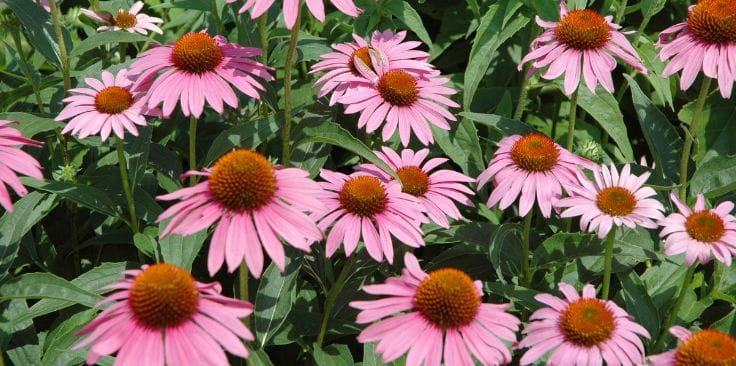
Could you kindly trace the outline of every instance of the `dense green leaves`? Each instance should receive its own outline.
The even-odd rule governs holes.
[[[699,167],[693,175],[690,185],[690,191],[693,196],[701,192],[710,198],[717,197],[732,192],[736,189],[736,156],[726,157],[718,156],[708,161]]]
[[[255,301],[256,310],[254,320],[254,328],[256,335],[257,342],[262,348],[269,340],[282,325],[286,319],[292,307],[294,299],[296,295],[296,280],[301,268],[301,264],[298,258],[291,258],[287,257],[286,268],[282,274],[273,262],[264,272],[261,278]]]
[[[591,93],[586,87],[578,87],[578,100],[579,106],[591,115],[609,135],[618,146],[624,159],[628,162],[634,161],[633,151],[628,134],[628,130],[619,107],[618,103],[613,95],[602,91],[596,94]]]

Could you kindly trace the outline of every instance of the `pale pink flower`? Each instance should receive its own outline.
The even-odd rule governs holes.
[[[273,69],[249,58],[262,54],[260,49],[227,43],[226,37],[220,36],[211,37],[203,31],[198,33],[187,33],[176,42],[157,46],[139,55],[130,67],[130,74],[136,77],[135,88],[148,91],[147,95],[148,107],[154,107],[163,101],[163,115],[168,118],[179,101],[185,116],[193,115],[198,118],[202,114],[205,102],[219,113],[223,113],[223,102],[234,108],[238,107],[238,99],[230,84],[245,94],[255,99],[260,99],[259,91],[264,90],[264,86],[254,76],[266,80],[273,80],[273,76],[268,72]],[[148,85],[154,79],[153,84]]]
[[[101,357],[117,352],[115,365],[146,365],[153,366],[176,365],[230,365],[223,349],[234,355],[244,358],[249,354],[242,341],[254,341],[254,335],[245,327],[240,319],[249,316],[254,310],[250,303],[225,297],[220,294],[221,288],[219,283],[199,283],[184,269],[165,263],[150,265],[144,265],[141,270],[126,270],[125,278],[104,288],[115,291],[96,305],[100,307],[107,306],[94,320],[79,332],[79,336],[88,335],[85,339],[73,346],[72,351],[91,345],[85,362],[90,365],[96,364]]]
[[[122,69],[115,75],[107,71],[102,71],[101,80],[93,78],[85,78],[85,83],[92,88],[75,88],[69,90],[70,96],[62,100],[67,104],[55,119],[57,121],[70,120],[61,133],[71,133],[81,139],[94,135],[99,134],[103,142],[113,133],[119,138],[123,139],[125,130],[135,136],[139,135],[136,125],[146,127],[147,123],[144,114],[158,114],[158,109],[150,110],[146,107],[144,92],[132,90],[132,82],[127,78],[128,74],[127,69]]]
[[[473,357],[484,365],[497,365],[510,363],[512,356],[505,342],[514,343],[520,320],[506,312],[512,304],[500,304],[482,303],[482,285],[480,281],[474,281],[465,273],[454,268],[444,268],[427,273],[422,270],[415,256],[407,252],[404,257],[404,268],[401,276],[387,279],[385,283],[362,286],[365,293],[384,296],[380,299],[369,301],[352,301],[350,306],[361,310],[357,317],[356,323],[365,324],[380,320],[361,331],[357,339],[360,343],[379,342],[375,350],[381,354],[383,363],[391,362],[407,352],[406,366],[439,366],[443,361],[446,366],[474,366]]]
[[[424,163],[429,153],[429,149],[423,149],[416,152],[409,149],[401,150],[401,156],[393,150],[384,146],[381,151],[375,151],[376,155],[394,170],[400,178],[403,192],[413,195],[419,200],[428,216],[431,220],[442,227],[449,228],[449,223],[447,216],[457,221],[462,217],[453,200],[472,208],[473,204],[469,197],[475,193],[464,184],[475,181],[474,180],[456,171],[445,169],[432,172],[435,168],[449,160],[445,158],[433,158]],[[393,180],[392,176],[373,164],[361,164],[357,169],[377,176],[387,182]]]
[[[649,332],[633,320],[627,312],[612,301],[606,301],[596,298],[595,286],[588,284],[584,285],[581,298],[573,286],[562,282],[557,285],[566,298],[562,299],[548,294],[535,295],[536,300],[548,306],[535,311],[529,318],[530,322],[522,332],[526,336],[519,343],[519,348],[529,348],[519,361],[522,366],[534,363],[548,353],[547,365],[585,366],[603,364],[628,366],[641,364],[644,360],[645,350],[640,337],[650,338]]]
[[[709,262],[712,257],[730,267],[732,260],[732,256],[736,254],[736,219],[731,213],[735,204],[727,200],[712,209],[707,209],[705,199],[702,194],[698,194],[695,205],[692,210],[673,193],[669,196],[678,209],[680,213],[673,213],[658,222],[663,227],[659,237],[667,236],[664,246],[664,254],[669,255],[676,255],[685,252],[685,263],[690,266],[697,261],[704,264]]]
[[[605,17],[594,11],[588,9],[569,11],[565,1],[560,1],[560,22],[545,21],[537,16],[536,23],[546,30],[532,41],[529,52],[521,61],[518,67],[520,71],[525,63],[534,61],[529,76],[540,69],[549,66],[546,72],[541,75],[543,79],[554,80],[564,73],[564,93],[570,96],[578,87],[581,77],[581,70],[586,85],[593,94],[598,83],[610,94],[614,88],[611,72],[617,65],[614,55],[640,72],[646,73],[647,70],[637,52],[625,36],[629,32],[620,32],[621,26],[613,23],[611,15]]]
[[[580,226],[582,231],[597,232],[599,238],[604,238],[614,225],[618,227],[624,225],[632,229],[638,226],[650,229],[655,229],[659,226],[655,222],[663,218],[664,205],[656,199],[651,197],[656,196],[656,192],[650,187],[643,186],[650,175],[648,172],[638,176],[631,174],[629,164],[624,165],[620,173],[613,164],[609,167],[605,165],[593,170],[595,184],[582,174],[578,174],[576,183],[562,184],[569,196],[560,200],[557,204],[558,207],[569,207],[559,215],[564,218],[580,216]]]
[[[309,174],[303,169],[275,167],[263,156],[251,150],[239,149],[226,154],[219,159],[212,168],[201,171],[191,171],[184,175],[201,175],[209,179],[192,187],[182,189],[156,198],[160,200],[180,200],[159,215],[158,222],[172,217],[161,237],[171,234],[192,235],[217,223],[210,245],[207,263],[210,275],[214,275],[226,261],[229,273],[234,271],[244,260],[252,275],[257,278],[261,274],[264,264],[263,249],[282,272],[285,267],[285,253],[281,240],[296,248],[308,252],[312,243],[322,239],[322,233],[313,220],[305,212],[321,212],[325,208],[318,198],[323,193],[319,184],[308,178]]]
[[[499,209],[506,209],[520,197],[519,204],[519,215],[524,216],[533,208],[535,201],[539,205],[540,211],[545,218],[549,218],[554,205],[560,198],[562,194],[562,184],[573,182],[581,171],[579,166],[590,168],[595,167],[592,163],[571,153],[556,143],[546,135],[535,133],[523,136],[517,135],[509,136],[501,140],[488,167],[477,177],[478,190],[492,178],[494,188],[487,202],[487,207],[492,207],[499,203]]]
[[[47,1],[49,0],[36,0],[35,2],[41,6],[48,12],[50,12],[51,11],[49,2]]]
[[[119,9],[118,13],[115,15],[105,11],[95,11],[87,9],[81,9],[82,13],[93,20],[104,25],[96,29],[99,31],[105,31],[110,30],[114,31],[123,30],[132,33],[139,33],[144,35],[148,34],[148,30],[159,34],[163,34],[162,30],[155,24],[164,23],[162,19],[156,17],[152,17],[140,12],[144,5],[143,1],[137,1],[129,10]]]
[[[648,360],[651,366],[705,365],[732,365],[736,364],[736,340],[733,336],[714,329],[706,329],[694,332],[680,326],[674,326],[669,329],[669,332],[680,340],[681,344],[675,349],[656,355],[649,356]]]
[[[668,28],[660,33],[657,46],[661,48],[659,57],[662,61],[670,60],[662,73],[662,77],[668,77],[682,70],[680,81],[681,90],[687,90],[694,82],[701,69],[706,77],[717,79],[722,98],[730,98],[734,81],[736,81],[736,48],[734,44],[736,40],[736,24],[733,19],[736,15],[736,2],[729,0],[701,0],[689,7],[689,13],[686,22],[679,23]]]
[[[243,14],[246,10],[251,9],[251,16],[253,20],[265,13],[273,4],[275,0],[246,0],[244,5],[240,8],[239,13]],[[292,28],[296,21],[297,15],[300,10],[299,8],[300,0],[283,0],[283,12],[284,20],[288,29]],[[362,11],[354,5],[353,0],[329,0],[340,12],[353,17],[357,17]],[[321,22],[324,22],[325,18],[324,0],[305,0],[307,6],[312,15]],[[227,3],[233,3],[237,0],[226,0]]]
[[[322,169],[320,175],[326,182],[321,183],[325,193],[318,198],[326,205],[326,211],[319,213],[320,220],[319,227],[327,234],[326,247],[326,257],[331,257],[342,243],[347,257],[357,248],[358,242],[362,237],[367,251],[372,258],[379,262],[385,257],[389,263],[393,263],[394,250],[391,236],[395,237],[404,244],[415,248],[425,245],[420,224],[427,222],[420,202],[414,196],[402,192],[400,183],[395,181],[386,183],[376,177],[359,172],[349,176],[341,173]]]
[[[27,195],[28,191],[18,177],[19,174],[42,180],[43,176],[39,162],[29,154],[21,150],[20,146],[43,147],[42,143],[38,141],[23,137],[18,130],[10,126],[18,122],[0,119],[0,205],[8,212],[13,212],[13,203],[9,192],[6,185],[10,187],[18,196],[23,197]]]
[[[355,78],[363,78],[356,68],[355,57],[359,58],[363,63],[372,69],[371,52],[377,52],[379,57],[384,58],[391,69],[402,69],[416,73],[430,72],[435,68],[426,61],[430,55],[426,52],[415,49],[422,44],[416,41],[404,41],[407,31],[401,31],[395,34],[390,29],[383,32],[374,31],[369,43],[354,33],[353,37],[354,41],[331,45],[335,51],[320,56],[321,61],[312,66],[310,73],[327,72],[315,82],[313,86],[321,88],[318,94],[320,98],[332,92],[329,104],[333,105],[355,86]]]

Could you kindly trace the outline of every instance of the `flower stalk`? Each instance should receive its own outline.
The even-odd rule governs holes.
[[[654,352],[658,352],[661,348],[668,333],[669,328],[673,325],[687,293],[697,266],[697,263],[695,263],[689,267],[683,279],[680,291],[673,307],[666,317],[660,334],[653,348]]]
[[[574,93],[571,95],[570,100],[569,118],[568,125],[568,131],[566,143],[566,149],[572,152],[574,145],[574,135],[576,119],[577,108],[578,96],[578,89],[576,89]]]
[[[613,250],[613,245],[615,241],[616,231],[616,226],[614,226],[608,234],[605,242],[604,261],[603,285],[601,295],[601,299],[607,300],[609,296],[612,270]]]
[[[686,199],[687,189],[687,183],[688,167],[692,146],[694,141],[700,133],[703,108],[708,95],[712,79],[705,76],[703,76],[700,92],[695,105],[689,129],[685,137],[685,141],[680,161],[680,182],[679,195],[680,199],[684,201]]]
[[[534,211],[530,210],[527,214],[524,219],[524,225],[522,235],[522,244],[521,285],[528,288],[531,284],[531,279],[532,281],[530,270],[529,257],[530,253],[529,248],[532,220]]]
[[[293,115],[292,104],[292,73],[295,61],[296,48],[298,40],[300,26],[302,14],[301,9],[302,5],[302,1],[298,0],[297,9],[297,15],[295,23],[291,30],[290,40],[286,57],[284,73],[284,124],[281,131],[282,145],[282,156],[281,163],[285,166],[289,166],[291,161],[291,127]]]

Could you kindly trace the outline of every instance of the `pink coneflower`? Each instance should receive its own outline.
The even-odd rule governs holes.
[[[477,179],[479,189],[493,177],[494,188],[487,202],[487,207],[492,207],[498,204],[500,209],[506,209],[521,195],[519,203],[519,215],[524,216],[530,211],[536,200],[543,216],[549,219],[553,205],[561,198],[562,190],[561,185],[576,180],[576,176],[580,171],[580,165],[589,168],[595,167],[592,163],[571,153],[556,143],[550,138],[542,134],[533,133],[524,136],[514,135],[502,139],[487,169],[482,172]]]
[[[251,16],[253,20],[265,13],[271,6],[275,0],[247,0],[244,5],[240,8],[239,13],[243,14],[246,10],[251,9]],[[295,23],[299,9],[300,1],[294,0],[283,0],[283,15],[287,28],[291,29]],[[340,12],[353,17],[357,17],[362,11],[354,5],[353,0],[329,0]],[[314,17],[322,23],[325,19],[324,0],[305,0],[306,4],[309,10]],[[233,3],[237,0],[226,0],[227,3]]]
[[[362,290],[373,295],[385,295],[382,299],[367,301],[352,301],[350,306],[361,310],[357,317],[356,323],[365,324],[382,319],[363,330],[357,338],[360,343],[379,342],[376,351],[382,354],[382,362],[389,363],[408,351],[406,366],[439,366],[443,360],[445,365],[474,365],[471,354],[483,365],[496,365],[510,363],[511,353],[503,341],[515,342],[520,320],[505,312],[512,304],[498,304],[482,303],[482,285],[480,281],[474,281],[464,272],[454,268],[444,268],[427,273],[422,270],[415,256],[407,252],[404,257],[405,266],[400,277],[389,278],[384,284],[365,285]]]
[[[706,209],[705,200],[703,194],[698,194],[695,205],[692,210],[673,193],[669,196],[680,212],[674,213],[659,221],[659,225],[664,227],[660,233],[660,237],[667,237],[664,246],[665,255],[676,255],[685,252],[685,262],[689,267],[698,259],[700,263],[707,264],[713,257],[730,267],[732,260],[732,256],[736,254],[736,218],[730,214],[734,207],[734,203],[727,201],[721,203],[713,209]]]
[[[693,333],[687,329],[680,326],[673,326],[668,330],[682,342],[677,349],[673,350],[657,355],[648,356],[648,359],[652,366],[720,365],[732,365],[736,364],[736,340],[730,335],[714,329],[704,329]]]
[[[320,176],[327,181],[322,183],[325,193],[321,198],[327,209],[319,214],[320,218],[319,227],[326,232],[331,225],[326,242],[326,255],[329,257],[333,255],[342,242],[346,256],[350,256],[357,247],[358,241],[362,238],[367,251],[372,258],[379,262],[385,257],[389,263],[393,263],[393,253],[392,235],[401,242],[412,247],[420,247],[425,245],[420,224],[427,222],[420,203],[413,195],[401,192],[401,184],[395,181],[384,183],[377,177],[358,172],[350,176],[337,172],[322,169]]]
[[[606,301],[596,298],[595,287],[590,284],[584,286],[581,298],[573,286],[565,283],[558,283],[559,289],[564,294],[565,300],[548,294],[535,295],[536,300],[549,306],[535,311],[530,318],[530,322],[522,332],[526,336],[520,341],[519,348],[529,348],[520,360],[520,365],[528,365],[538,361],[544,354],[550,353],[547,363],[551,365],[567,365],[574,366],[601,365],[603,360],[609,365],[620,365],[627,366],[639,364],[644,361],[644,347],[640,337],[650,338],[649,332],[641,326],[623,309],[611,301]]]
[[[0,119],[0,205],[8,212],[13,212],[13,204],[8,190],[6,185],[10,187],[18,196],[23,197],[27,195],[28,191],[18,178],[18,174],[27,176],[42,180],[43,176],[39,162],[29,154],[21,150],[19,146],[43,147],[41,142],[23,137],[18,130],[9,126],[17,122]]]
[[[99,134],[104,142],[113,132],[118,138],[123,139],[125,130],[137,137],[138,133],[136,125],[143,126],[147,125],[144,114],[156,114],[158,110],[147,110],[143,92],[131,90],[133,83],[127,78],[128,74],[127,70],[123,69],[115,75],[107,71],[102,71],[101,80],[90,78],[85,78],[85,83],[92,88],[77,88],[68,90],[71,95],[62,101],[68,103],[55,119],[57,121],[70,120],[61,133],[69,132],[81,139],[91,135]]]
[[[137,32],[146,35],[149,30],[159,34],[163,34],[162,30],[155,24],[164,23],[162,19],[155,17],[151,17],[143,13],[139,13],[144,6],[144,2],[138,1],[127,11],[121,8],[115,16],[107,11],[94,11],[86,9],[80,9],[83,14],[99,23],[105,24],[96,30],[103,31],[111,30],[113,31],[124,30],[131,33]]]
[[[49,0],[36,0],[35,2],[41,6],[48,12],[50,12],[51,11],[49,2],[47,1]]]
[[[229,365],[224,349],[230,353],[245,358],[249,356],[243,340],[254,341],[254,335],[245,327],[240,319],[253,313],[253,307],[250,303],[222,296],[220,283],[199,283],[184,269],[165,263],[150,265],[143,266],[141,270],[126,270],[124,279],[105,287],[116,291],[97,304],[101,306],[112,303],[77,335],[89,335],[71,349],[76,350],[91,344],[86,361],[90,365],[94,364],[102,357],[117,352],[115,365],[148,365],[153,366],[176,365]]]
[[[393,169],[399,177],[402,185],[402,192],[413,195],[419,200],[430,219],[442,227],[449,228],[449,222],[446,216],[458,220],[462,217],[453,200],[470,207],[474,205],[468,197],[475,194],[464,183],[474,182],[473,179],[454,171],[445,169],[433,172],[434,169],[449,160],[445,158],[433,158],[424,163],[429,153],[429,149],[423,149],[416,152],[406,148],[401,152],[401,156],[393,150],[384,146],[381,151],[375,151],[376,155]],[[389,174],[372,164],[362,164],[358,169],[380,177],[387,182],[393,179]]]
[[[234,271],[244,260],[253,276],[259,277],[263,268],[263,249],[281,271],[285,269],[285,253],[280,239],[297,248],[308,252],[312,243],[322,238],[322,233],[313,220],[304,213],[322,211],[324,207],[317,197],[322,193],[320,185],[308,178],[309,173],[301,169],[275,167],[262,155],[251,150],[239,149],[226,154],[219,159],[212,168],[201,171],[191,171],[186,174],[207,176],[208,180],[191,187],[157,197],[161,200],[181,200],[160,214],[158,221],[173,217],[161,237],[171,234],[190,235],[207,228],[217,222],[210,246],[208,257],[208,268],[211,275],[217,272],[225,260],[229,272]]]
[[[542,78],[550,80],[555,79],[564,73],[564,93],[570,96],[578,87],[581,77],[581,57],[582,59],[582,73],[586,85],[591,92],[595,93],[596,86],[600,83],[607,92],[612,92],[614,88],[611,73],[617,64],[614,55],[640,72],[648,72],[637,52],[625,37],[626,32],[620,32],[621,26],[612,23],[612,16],[605,17],[590,9],[569,11],[565,2],[561,0],[560,5],[560,22],[547,22],[536,16],[536,23],[547,31],[532,41],[529,54],[524,57],[518,67],[520,71],[524,63],[533,61],[533,67],[529,75],[539,69],[549,66]]]
[[[599,169],[593,169],[595,184],[582,174],[578,174],[576,183],[562,184],[570,197],[563,198],[556,205],[560,207],[570,207],[561,213],[561,217],[566,218],[580,216],[580,229],[590,232],[596,231],[599,238],[605,237],[613,226],[626,226],[633,229],[638,225],[645,228],[654,229],[658,227],[656,221],[664,218],[663,214],[664,206],[657,200],[649,197],[656,196],[656,192],[650,187],[642,187],[650,175],[648,172],[638,176],[631,174],[629,164],[625,165],[619,173],[614,164],[609,167],[602,164]]]
[[[406,30],[394,34],[390,29],[383,32],[375,31],[371,38],[370,43],[353,33],[354,42],[349,42],[331,45],[335,51],[320,56],[321,61],[312,66],[310,73],[327,72],[314,83],[314,87],[321,87],[318,98],[332,93],[329,104],[333,105],[355,85],[354,78],[363,76],[357,70],[355,59],[359,59],[372,70],[371,51],[379,53],[375,56],[384,59],[390,69],[402,69],[417,73],[432,71],[434,67],[426,61],[430,55],[426,52],[415,49],[422,43],[414,41],[402,42],[406,36]]]
[[[734,43],[736,39],[736,3],[731,0],[700,0],[696,5],[690,6],[687,21],[672,26],[661,32],[657,46],[661,48],[659,56],[662,61],[671,59],[662,73],[662,77],[668,77],[682,70],[680,84],[681,90],[686,90],[693,84],[700,69],[706,76],[718,80],[720,92],[723,98],[729,98],[736,78],[736,49]]]
[[[163,115],[168,118],[179,101],[184,115],[192,115],[198,118],[202,114],[205,102],[219,113],[223,113],[223,101],[234,108],[238,106],[238,99],[228,82],[245,94],[255,99],[260,99],[258,91],[265,89],[253,76],[268,80],[274,80],[268,71],[273,69],[248,58],[260,55],[261,49],[231,44],[222,36],[211,37],[203,31],[198,33],[187,33],[176,42],[155,47],[139,55],[137,59],[130,67],[130,74],[137,77],[135,88],[148,90],[148,107],[154,107],[163,101]],[[155,79],[150,87],[146,84]]]

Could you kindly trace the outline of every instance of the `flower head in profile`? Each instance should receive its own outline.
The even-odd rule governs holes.
[[[488,167],[477,177],[478,189],[486,184],[489,180],[493,179],[494,188],[487,202],[487,207],[492,207],[498,204],[500,209],[506,209],[520,197],[519,204],[519,215],[525,216],[533,207],[536,201],[543,216],[549,218],[554,204],[559,200],[562,194],[562,184],[575,181],[576,174],[580,174],[580,165],[589,168],[595,167],[592,163],[571,153],[556,143],[546,135],[534,133],[523,136],[517,135],[509,136],[501,140]]]
[[[171,218],[161,237],[171,234],[192,235],[217,223],[211,242],[207,261],[210,274],[216,273],[226,261],[229,273],[234,271],[244,260],[254,278],[260,277],[264,263],[263,249],[282,272],[285,267],[285,253],[281,240],[303,251],[309,251],[312,243],[322,238],[322,233],[307,212],[321,212],[325,208],[318,198],[323,193],[320,185],[309,178],[306,171],[296,168],[285,168],[274,166],[262,155],[252,150],[240,149],[225,154],[209,169],[202,171],[191,171],[184,175],[204,175],[208,179],[192,187],[184,188],[172,193],[156,197],[160,200],[179,200],[159,216],[158,221]]]
[[[326,246],[326,256],[331,257],[342,243],[347,257],[357,249],[358,241],[362,238],[368,253],[373,259],[379,262],[385,258],[389,263],[393,263],[394,250],[392,240],[392,236],[397,238],[401,243],[417,248],[425,245],[420,224],[427,222],[422,206],[417,198],[407,193],[402,192],[401,184],[395,181],[385,182],[375,176],[360,172],[349,175],[322,169],[320,176],[327,181],[322,183],[325,193],[321,198],[327,209],[318,215],[320,218],[319,227],[327,233]]]
[[[656,196],[656,192],[650,187],[643,186],[651,173],[647,172],[639,176],[630,173],[630,164],[625,164],[620,173],[613,164],[609,167],[605,165],[593,170],[595,182],[592,182],[586,177],[579,173],[576,182],[565,184],[564,187],[569,196],[560,200],[556,206],[568,208],[561,213],[561,217],[566,218],[580,216],[580,229],[590,232],[597,232],[599,238],[605,237],[614,225],[618,227],[624,225],[633,229],[637,226],[652,229],[658,228],[657,221],[664,218],[664,206],[656,199],[651,197]]]
[[[248,351],[243,344],[243,340],[254,341],[254,335],[245,327],[240,319],[249,316],[254,310],[250,303],[225,297],[220,294],[221,286],[217,283],[198,283],[187,270],[165,263],[150,265],[144,265],[141,270],[125,270],[125,278],[105,288],[116,290],[97,305],[106,307],[92,322],[82,329],[78,335],[87,337],[71,349],[76,350],[90,345],[86,361],[90,365],[96,364],[101,357],[117,352],[116,365],[148,365],[153,366],[176,365],[230,365],[223,349],[234,355],[244,358],[248,357]]]
[[[94,11],[87,9],[81,9],[81,13],[97,22],[103,24],[96,30],[101,31],[113,30],[112,31],[123,30],[132,33],[138,33],[146,35],[150,31],[160,34],[163,34],[162,30],[156,25],[164,22],[161,18],[152,17],[140,12],[144,5],[143,1],[138,1],[128,10],[120,9],[116,15],[103,11]]]
[[[560,1],[561,19],[557,22],[547,22],[536,16],[536,23],[546,30],[532,42],[529,53],[520,61],[519,71],[526,62],[533,62],[530,74],[547,66],[546,72],[541,75],[543,79],[553,80],[564,74],[564,93],[570,96],[578,87],[582,74],[585,84],[593,94],[598,83],[610,94],[614,88],[611,72],[617,65],[614,55],[638,71],[648,72],[637,52],[626,38],[619,25],[612,23],[612,16],[604,17],[595,11],[587,9],[569,11],[565,1]]]
[[[549,354],[548,365],[588,366],[602,364],[632,366],[644,362],[644,347],[640,337],[650,338],[649,333],[632,318],[627,312],[612,301],[607,301],[596,298],[595,288],[590,283],[584,286],[581,297],[572,285],[564,283],[557,284],[566,298],[560,298],[547,294],[536,295],[534,299],[548,306],[535,311],[530,318],[530,322],[522,332],[526,336],[519,342],[519,348],[529,348],[519,361],[522,366],[534,363],[546,354]]]
[[[706,365],[732,365],[736,364],[736,340],[733,336],[714,329],[705,329],[694,332],[680,326],[674,326],[669,329],[670,333],[679,339],[681,343],[676,349],[665,352],[661,354],[649,356],[648,359],[652,366]]]
[[[251,8],[251,18],[254,19],[265,13],[273,4],[275,0],[247,0],[239,10],[240,15]],[[302,3],[297,0],[283,0],[283,12],[284,20],[288,29],[292,28],[296,21],[297,16],[300,10],[298,6]],[[340,12],[353,17],[357,17],[362,11],[354,5],[353,0],[329,0]],[[305,0],[307,7],[313,16],[321,22],[324,22],[325,18],[324,0]],[[237,0],[226,0],[227,3],[233,3]]]
[[[458,220],[462,217],[453,200],[471,208],[473,204],[469,197],[475,193],[465,185],[475,180],[455,171],[446,169],[432,171],[449,159],[443,158],[432,158],[425,162],[425,160],[429,154],[429,149],[423,149],[416,152],[409,149],[401,150],[401,155],[387,147],[383,147],[381,151],[375,151],[376,155],[394,170],[399,177],[402,185],[402,192],[413,195],[419,200],[428,216],[431,220],[442,227],[449,228],[449,222],[447,217]],[[389,174],[373,164],[361,164],[357,170],[368,172],[388,182],[394,179]]]
[[[657,46],[661,48],[659,58],[663,61],[670,60],[662,73],[662,77],[668,77],[682,70],[680,81],[681,90],[687,90],[693,83],[701,70],[709,78],[717,79],[722,98],[730,98],[734,82],[736,81],[736,50],[734,42],[736,42],[736,2],[729,0],[701,0],[689,8],[689,14],[686,21],[672,26],[661,32]]]
[[[17,122],[0,119],[0,205],[8,212],[13,212],[13,203],[7,185],[19,196],[24,198],[29,192],[19,179],[17,175],[23,175],[42,180],[43,176],[39,162],[31,155],[21,150],[21,146],[43,147],[42,143],[38,141],[23,137],[19,131],[11,126]]]
[[[146,105],[143,91],[132,91],[132,82],[127,78],[128,74],[127,70],[122,69],[115,75],[107,71],[102,71],[101,80],[90,78],[85,78],[85,82],[90,88],[75,88],[69,90],[70,96],[62,100],[67,104],[54,120],[59,121],[69,120],[61,133],[71,133],[81,139],[86,138],[87,136],[99,134],[103,142],[113,133],[119,138],[123,140],[125,131],[135,136],[139,135],[136,125],[146,127],[147,123],[144,114],[159,114],[157,109],[149,110]]]
[[[259,90],[264,90],[264,86],[255,77],[267,80],[273,80],[273,76],[268,72],[272,69],[249,58],[262,54],[260,49],[231,44],[222,36],[211,37],[203,31],[188,33],[175,42],[157,46],[139,55],[130,67],[130,75],[136,78],[135,90],[147,90],[147,105],[152,108],[163,102],[163,117],[169,117],[179,102],[184,115],[198,117],[202,114],[205,102],[219,113],[223,113],[223,102],[234,108],[238,106],[238,99],[231,85],[252,98],[260,100]]]
[[[503,341],[515,343],[520,321],[506,311],[512,304],[494,304],[482,302],[482,285],[480,281],[474,281],[464,272],[454,268],[443,268],[428,273],[422,270],[415,256],[407,252],[404,257],[405,266],[400,277],[388,278],[384,284],[366,285],[362,289],[370,295],[382,295],[380,299],[368,301],[352,301],[349,306],[360,310],[356,322],[362,324],[378,321],[364,329],[357,338],[360,343],[379,342],[375,350],[382,355],[382,361],[388,363],[408,352],[406,366],[438,366],[444,361],[444,365],[474,365],[472,356],[484,365],[508,364],[511,360],[511,353]]]
[[[697,195],[695,206],[691,209],[673,193],[669,196],[679,212],[673,213],[658,222],[663,227],[659,237],[667,237],[664,246],[665,255],[676,255],[685,252],[685,263],[690,266],[697,261],[704,264],[709,262],[712,257],[730,267],[732,261],[732,256],[736,254],[736,219],[731,213],[734,207],[733,202],[725,201],[712,209],[707,209],[705,199],[702,194]]]

